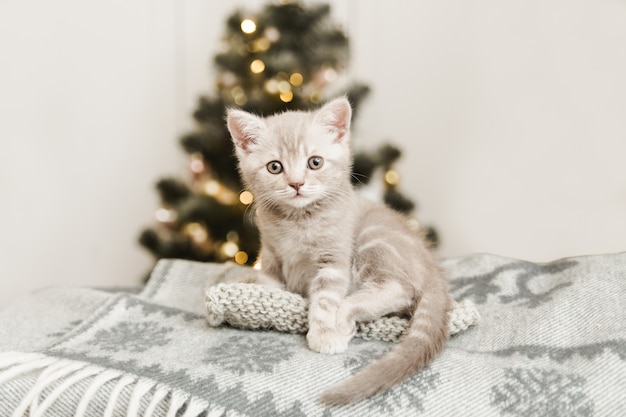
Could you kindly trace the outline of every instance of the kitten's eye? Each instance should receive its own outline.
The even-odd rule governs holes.
[[[278,161],[272,161],[267,164],[267,169],[270,173],[274,174],[278,174],[282,172],[283,168],[282,164]]]
[[[308,165],[310,169],[315,170],[320,169],[322,166],[324,162],[323,158],[318,156],[312,156],[308,161]]]

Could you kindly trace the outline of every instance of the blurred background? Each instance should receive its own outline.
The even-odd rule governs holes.
[[[541,262],[569,256],[626,250],[626,47],[626,2],[619,0],[412,1],[332,0],[331,14],[349,36],[351,56],[347,76],[368,84],[372,91],[360,107],[353,134],[356,149],[374,148],[387,140],[402,149],[402,157],[395,164],[399,189],[416,203],[415,218],[436,228],[440,238],[438,255],[448,257],[484,252]],[[161,203],[154,184],[162,176],[188,177],[189,156],[180,149],[179,138],[196,127],[192,116],[200,97],[215,89],[214,56],[220,49],[227,18],[238,7],[255,12],[267,3],[260,1],[145,0],[141,1],[0,0],[0,306],[23,292],[50,285],[120,286],[139,285],[155,258],[137,242],[141,230],[152,225]]]

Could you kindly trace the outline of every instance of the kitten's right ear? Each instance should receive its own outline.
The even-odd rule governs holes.
[[[227,126],[234,143],[238,149],[247,154],[250,154],[252,148],[257,144],[260,137],[265,129],[265,124],[262,119],[250,113],[236,109],[229,109],[227,113]]]

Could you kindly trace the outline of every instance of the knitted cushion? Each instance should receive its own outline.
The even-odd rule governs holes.
[[[205,289],[205,307],[209,325],[216,327],[226,323],[234,327],[249,329],[273,329],[284,332],[295,333],[306,333],[308,329],[307,316],[307,301],[299,295],[288,291],[253,284],[243,283],[220,283]],[[392,342],[396,342],[406,331],[409,321],[399,317],[391,316],[377,319],[369,322],[357,323],[356,337],[367,339],[377,339]],[[479,315],[472,302],[468,300],[453,303],[453,308],[449,313],[449,334],[453,335],[477,323],[479,319]]]

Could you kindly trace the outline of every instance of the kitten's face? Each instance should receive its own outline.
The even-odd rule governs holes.
[[[289,112],[263,119],[245,112],[234,110],[228,112],[228,126],[235,144],[242,178],[259,204],[269,204],[295,208],[301,208],[326,198],[336,199],[342,188],[350,179],[351,158],[348,137],[350,114],[349,103],[344,99],[337,99],[316,112],[311,113],[299,112]]]

